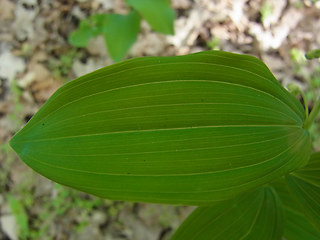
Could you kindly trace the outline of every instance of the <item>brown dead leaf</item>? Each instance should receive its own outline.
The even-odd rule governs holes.
[[[129,52],[129,55],[136,56],[145,56],[143,55],[149,56],[153,56],[160,55],[163,50],[164,49],[166,44],[166,37],[157,33],[151,33],[153,32],[143,35],[139,35],[137,40],[132,47]]]
[[[8,20],[12,20],[14,16],[14,12],[15,4],[12,2],[8,0],[1,0],[0,3],[0,21]]]
[[[32,60],[31,58],[30,62],[35,62],[33,63],[44,61],[48,59],[48,56],[46,52],[44,51],[38,50],[40,51],[35,51],[37,52],[33,53]]]
[[[124,2],[126,1],[120,0],[114,0],[114,11],[120,14],[127,14],[128,12],[128,7],[126,3]]]
[[[35,74],[36,73],[28,71],[30,72],[28,72],[22,77],[17,80],[17,83],[20,88],[25,89],[33,83],[35,79]]]
[[[29,63],[28,68],[28,72],[26,76],[29,75],[33,76],[32,77],[32,82],[29,78],[27,86],[31,86],[31,91],[33,92],[35,100],[38,102],[44,102],[52,95],[54,91],[58,89],[61,85],[62,84],[60,80],[54,79],[51,75],[51,73],[47,68],[42,62],[46,60],[47,58],[47,54],[43,51],[37,51],[33,56]]]
[[[0,145],[4,144],[7,140],[11,137],[8,131],[5,127],[1,126],[0,127]]]
[[[182,9],[184,10],[190,8],[192,4],[191,1],[192,0],[172,0],[172,7],[176,9]]]
[[[28,67],[29,72],[33,72],[35,76],[34,79],[34,80],[39,82],[44,81],[45,81],[50,78],[50,74],[51,75],[48,69],[43,65],[39,63],[35,63],[31,62]]]
[[[106,56],[107,54],[106,46],[104,37],[103,36],[99,36],[95,38],[91,38],[88,43],[88,46],[86,48],[91,55]]]
[[[30,169],[27,165],[23,163],[18,159],[16,159],[12,164],[11,166],[10,177],[11,180],[13,185],[17,186],[24,185],[24,188],[30,188],[30,190],[32,186],[27,183],[32,183],[32,174],[33,174],[30,170]]]
[[[33,84],[32,89],[32,90],[34,93],[35,100],[39,102],[45,102],[62,84],[62,82],[53,78],[49,78],[44,81],[37,81]]]
[[[112,0],[93,0],[91,6],[92,9],[95,10],[99,9],[99,7],[101,7],[106,11],[110,10],[114,8],[114,1]]]

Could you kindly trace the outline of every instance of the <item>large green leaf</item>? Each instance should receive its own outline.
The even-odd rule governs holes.
[[[159,32],[166,34],[174,34],[174,30],[173,23],[175,17],[175,13],[174,11],[170,6],[170,0],[151,0],[153,1],[147,0],[126,0],[126,2],[139,12],[146,20],[149,23],[153,29]]]
[[[217,51],[209,51],[185,56],[169,57],[147,57],[130,60],[104,68],[70,82],[58,90],[20,132],[11,141],[11,145],[23,160],[31,167],[43,175],[55,181],[104,198],[177,204],[204,205],[231,198],[241,193],[258,187],[303,165],[308,161],[311,149],[309,133],[302,128],[304,120],[304,111],[300,103],[280,85],[265,65],[254,57]]]
[[[316,228],[320,231],[320,152],[312,154],[312,155],[308,165],[302,169],[294,172],[290,174],[286,177],[290,190],[302,209],[303,212],[306,216]]]
[[[320,231],[315,229],[310,223],[308,219],[304,215],[304,211],[297,203],[293,196],[289,191],[289,187],[284,177],[273,183],[273,188],[274,187],[281,200],[284,213],[285,217],[284,239],[289,240],[299,240],[303,239],[310,240],[316,240],[320,239]]]
[[[231,201],[226,201],[215,205],[211,207],[199,207],[186,219],[173,236],[171,240],[177,239],[192,240],[210,240],[219,239],[237,240],[241,239],[246,240],[276,240],[281,238],[283,228],[282,221],[283,223],[281,204],[275,192],[269,187],[262,187],[252,193],[248,193]]]

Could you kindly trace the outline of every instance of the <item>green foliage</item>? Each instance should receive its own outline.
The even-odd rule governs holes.
[[[296,63],[298,66],[305,65],[306,63],[306,59],[304,53],[300,50],[296,48],[292,48],[290,51],[290,54],[292,62]]]
[[[285,218],[286,227],[284,230],[284,234],[282,235],[286,238],[284,239],[293,240],[302,240],[300,239],[316,240],[320,239],[320,231],[317,231],[308,221],[301,212],[292,211],[291,209],[286,209],[285,207],[284,211],[285,211],[286,220]]]
[[[100,35],[104,36],[108,51],[112,59],[116,62],[121,61],[125,56],[127,52],[136,40],[140,29],[140,14],[149,23],[154,30],[166,34],[174,34],[173,23],[175,15],[173,10],[170,6],[170,0],[155,0],[151,1],[133,0],[127,0],[127,2],[133,9],[127,15],[115,14],[97,14],[93,15],[88,18],[81,21],[77,30],[72,32],[69,37],[69,43],[74,46],[79,47],[83,47],[87,46],[89,39]]]
[[[307,101],[311,102],[315,102],[316,101],[316,97],[319,95],[320,91],[320,69],[316,69],[316,70],[312,77],[311,75],[307,80],[309,84],[309,88],[306,92],[306,97]]]
[[[317,50],[312,50],[307,52],[305,55],[306,58],[310,60],[317,58],[320,58],[320,49],[315,49]]]
[[[320,152],[312,155],[308,165],[306,167],[288,175],[286,177],[288,184],[290,190],[296,199],[303,211],[305,215],[316,228],[320,229],[320,176],[319,172],[320,166]]]
[[[174,11],[170,6],[170,0],[155,0],[151,1],[147,0],[126,0],[126,2],[139,12],[142,16],[151,26],[154,30],[164,34],[174,34],[174,30],[173,23],[175,17],[175,13]]]
[[[304,239],[313,240],[320,239],[320,229],[313,227],[306,217],[305,212],[302,207],[300,207],[299,201],[297,197],[295,192],[290,192],[289,187],[284,176],[273,183],[272,185],[276,191],[282,203],[283,212],[285,217],[285,224],[283,236],[288,240],[299,240]],[[319,155],[319,153],[313,154],[311,158],[315,159],[315,156]],[[311,160],[310,163],[305,169],[310,169]]]
[[[64,215],[67,211],[73,207],[79,208],[84,210],[88,212],[94,208],[102,204],[103,200],[99,198],[90,199],[90,201],[89,201],[81,196],[78,191],[73,190],[66,188],[59,184],[55,184],[55,188],[57,192],[57,196],[52,200],[52,204],[56,211],[57,215]]]
[[[290,52],[291,54],[292,66],[296,76],[304,80],[307,84],[308,88],[304,92],[297,86],[292,86],[292,84],[288,87],[293,94],[297,96],[298,95],[302,95],[305,106],[305,109],[308,110],[308,106],[313,106],[317,101],[317,96],[320,96],[320,66],[315,65],[314,67],[312,66],[313,62],[307,60],[305,56],[304,52],[296,48],[292,48]],[[319,116],[313,123],[310,127],[309,131],[314,145],[315,149],[320,149],[320,139]],[[310,69],[314,68],[314,71],[310,71]]]
[[[212,50],[220,50],[220,41],[217,37],[213,37],[208,43],[207,41],[207,46]]]
[[[52,72],[54,77],[64,80],[64,82],[67,82],[68,80],[68,76],[69,72],[72,67],[73,62],[76,57],[80,58],[80,54],[75,50],[77,49],[71,49],[71,50],[61,55],[57,60],[51,59],[49,62],[49,67]]]
[[[267,18],[271,15],[272,15],[273,11],[272,5],[266,1],[263,5],[260,11],[261,16],[261,20],[263,24]]]
[[[85,47],[88,43],[89,39],[103,33],[105,15],[92,15],[92,16],[88,18],[81,21],[77,30],[72,32],[69,37],[69,43],[77,47]]]
[[[281,239],[283,228],[283,216],[281,207],[281,203],[277,195],[271,187],[262,187],[255,191],[248,193],[229,201],[220,202],[210,207],[199,207],[188,217],[176,232],[171,240],[190,239],[213,240],[228,239],[257,239],[262,240]]]
[[[118,15],[120,14],[106,15],[109,17],[108,21],[107,26],[104,30],[104,34],[107,48],[112,59],[117,62],[121,61],[125,57],[126,53],[134,42],[135,42],[140,28],[140,15],[135,11],[133,11],[127,15]]]
[[[91,215],[94,209],[106,209],[109,214],[110,209],[115,207],[115,203],[111,201],[105,200],[76,191],[58,184],[54,184],[54,196],[47,196],[47,195],[35,198],[32,194],[31,190],[28,192],[21,189],[14,189],[16,195],[22,196],[21,197],[20,205],[25,209],[33,213],[33,218],[29,219],[31,222],[28,233],[27,239],[35,240],[40,239],[49,239],[49,233],[52,229],[52,225],[61,221],[68,215],[72,214],[79,213],[74,223],[70,227],[73,232],[73,230],[81,232],[84,227],[90,222]],[[33,209],[35,205],[41,205],[41,212],[34,211]]]
[[[28,222],[28,218],[23,205],[22,205],[20,201],[15,198],[11,195],[7,195],[7,196],[10,206],[12,212],[15,217],[19,228],[18,229],[18,234],[20,239],[27,239],[29,235],[29,229]]]
[[[300,103],[279,84],[263,63],[253,57],[220,52],[204,52],[185,56],[161,58],[141,58],[103,69],[85,76],[62,87],[12,140],[11,145],[26,163],[49,178],[64,184],[102,197],[135,201],[194,205],[207,205],[214,202],[232,198],[238,194],[253,189],[306,163],[310,154],[310,136],[302,127],[305,117],[305,113]],[[252,174],[240,174],[249,170]],[[244,157],[246,161],[238,161]],[[112,79],[107,78],[112,73]]]
[[[229,239],[279,239],[284,235],[289,240],[295,230],[301,235],[317,237],[320,219],[319,206],[319,168],[320,153],[313,154],[310,160],[312,150],[309,129],[320,110],[320,101],[315,102],[312,112],[308,113],[294,96],[283,88],[264,64],[254,57],[217,51],[208,51],[189,55],[173,57],[147,57],[134,59],[101,69],[68,83],[58,90],[20,132],[15,135],[10,144],[26,164],[46,177],[64,185],[105,198],[121,200],[193,205],[201,206],[190,216],[177,232],[173,239]],[[55,204],[64,211],[63,200]],[[60,192],[62,199],[69,197],[69,193]],[[308,223],[300,224],[304,219],[308,219]],[[298,203],[300,208],[291,207]],[[292,228],[296,224],[301,228]]]

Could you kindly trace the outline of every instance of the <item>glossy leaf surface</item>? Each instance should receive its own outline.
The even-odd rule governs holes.
[[[303,212],[306,216],[316,228],[320,231],[320,152],[312,154],[312,155],[308,165],[302,169],[289,174],[286,178],[292,194],[300,205]]]
[[[222,239],[235,240],[243,239],[248,240],[269,240],[271,239],[276,240],[281,238],[283,228],[282,221],[283,223],[281,204],[275,192],[269,187],[265,188],[263,187],[251,193],[246,194],[233,200],[219,203],[211,207],[199,207],[185,220],[174,235],[171,240],[178,240],[182,239],[187,240],[195,240],[199,239],[204,240],[218,240]]]
[[[130,60],[104,68],[79,78],[61,87],[19,133],[11,140],[11,145],[23,160],[31,167],[43,175],[55,181],[105,198],[138,201],[178,204],[205,205],[231,198],[241,193],[255,188],[287,173],[306,163],[311,150],[309,133],[302,128],[304,120],[304,111],[300,103],[281,86],[263,63],[254,57],[215,51],[209,51],[185,56],[169,57],[147,57]]]
[[[166,34],[174,34],[174,29],[173,24],[175,16],[175,11],[171,8],[170,4],[170,0],[151,0],[153,1],[147,0],[126,0],[126,2],[130,5],[143,16],[153,29],[159,32]]]

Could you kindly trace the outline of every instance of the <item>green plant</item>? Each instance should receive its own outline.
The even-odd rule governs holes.
[[[64,82],[67,82],[68,80],[68,76],[69,72],[72,67],[73,61],[75,58],[79,58],[82,56],[75,50],[77,49],[71,49],[71,50],[61,55],[60,55],[58,59],[51,59],[49,62],[49,69],[53,72],[53,76],[60,79],[64,80]]]
[[[296,48],[290,50],[293,70],[296,76],[302,79],[306,82],[308,87],[304,92],[300,90],[298,86],[293,86],[293,84],[290,84],[289,89],[296,95],[302,95],[305,106],[306,104],[305,109],[308,110],[308,106],[312,106],[317,100],[317,98],[320,94],[320,66],[316,65],[312,66],[311,61],[307,61],[307,59],[311,60],[319,57],[319,51],[318,49],[307,52],[305,55],[303,51]],[[319,124],[317,124],[317,120],[320,120],[319,117],[310,128],[309,131],[313,140],[315,149],[320,149],[320,133]],[[310,69],[314,69],[314,71],[310,71]]]
[[[311,60],[315,58],[320,58],[320,49],[316,49],[314,50],[308,51],[305,55],[307,59]]]
[[[174,234],[173,239],[279,239],[284,235],[288,240],[301,239],[320,239],[320,174],[320,153],[312,153],[311,138],[308,130],[320,110],[320,99],[316,101],[310,115],[293,95],[283,88],[264,64],[254,57],[217,51],[208,51],[189,55],[173,57],[148,57],[133,59],[98,70],[66,84],[55,93],[21,131],[14,136],[10,144],[24,162],[39,173],[59,183],[105,198],[171,204],[195,205],[199,206]],[[296,223],[301,228],[293,228]]]
[[[216,37],[212,37],[212,38],[208,43],[207,41],[207,46],[212,50],[220,50],[220,44],[221,44],[219,39]]]
[[[273,12],[273,8],[271,4],[267,2],[265,2],[262,6],[260,12],[261,16],[261,20],[263,24],[267,18],[271,16]]]
[[[291,61],[293,62],[296,73],[297,72],[301,71],[301,67],[305,66],[307,62],[306,57],[305,59],[305,54],[300,49],[296,48],[292,48],[290,51]]]
[[[111,57],[116,62],[120,61],[125,57],[126,53],[132,45],[135,42],[140,29],[141,16],[148,22],[155,31],[166,34],[174,34],[173,23],[175,15],[174,11],[170,6],[170,0],[155,0],[151,1],[147,0],[125,0],[133,8],[127,15],[115,14],[95,14],[86,19],[82,20],[79,25],[79,28],[70,34],[69,39],[70,44],[77,47],[83,47],[87,46],[89,39],[100,35],[104,35],[106,46]]]
[[[20,201],[12,196],[13,195],[7,195],[10,206],[12,212],[16,219],[18,226],[19,239],[27,239],[29,235],[29,229],[28,222],[28,218],[23,205]]]

